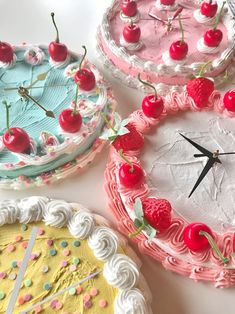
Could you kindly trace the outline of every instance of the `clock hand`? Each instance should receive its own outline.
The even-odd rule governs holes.
[[[37,86],[27,87],[27,90],[31,89],[46,88],[51,87],[66,86],[71,86],[75,84],[56,84],[58,85],[53,85]],[[17,90],[21,87],[13,87],[11,88],[4,88],[5,91]]]
[[[199,177],[194,186],[188,197],[189,199],[193,193],[204,178],[208,172],[213,166],[217,161],[216,162],[216,158],[214,158],[213,156],[209,158]]]
[[[47,116],[53,118],[55,118],[55,116],[53,112],[51,111],[49,111],[45,108],[37,101],[30,95],[29,94],[27,89],[23,87],[19,87],[18,92],[20,95],[21,96],[30,100],[33,102],[43,110],[45,111]]]
[[[220,153],[218,152],[219,153],[215,152],[216,157],[217,156],[228,155],[235,155],[235,152]],[[194,154],[195,159],[196,158],[200,157],[204,157],[207,155],[203,154]]]
[[[45,80],[45,79],[47,75],[53,68],[52,66],[50,69],[45,72],[38,74],[36,80],[35,80],[26,88],[30,88],[35,85],[38,81],[42,81]]]

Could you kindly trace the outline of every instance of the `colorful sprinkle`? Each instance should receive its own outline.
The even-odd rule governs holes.
[[[99,305],[101,308],[105,308],[107,305],[108,304],[106,300],[102,299],[99,301]]]
[[[73,246],[75,247],[79,247],[80,245],[80,241],[76,240],[74,241],[73,242]]]
[[[61,246],[62,247],[64,248],[68,246],[68,242],[64,240],[63,241],[62,240],[60,244]]]
[[[24,297],[24,301],[27,302],[31,300],[32,299],[32,295],[30,294],[25,294]]]
[[[26,231],[28,229],[27,225],[23,224],[21,226],[21,231]]]
[[[57,254],[57,250],[55,249],[51,249],[50,251],[50,255],[53,256],[55,256]]]
[[[42,268],[42,272],[45,273],[47,273],[49,270],[49,266],[48,265],[44,265]]]
[[[18,265],[17,261],[12,261],[11,263],[11,267],[14,268],[16,268]]]
[[[28,244],[28,243],[29,242],[25,241],[21,243],[21,245],[25,250],[27,248]]]
[[[12,273],[9,275],[9,279],[14,280],[16,279],[17,275],[16,273]]]
[[[80,261],[81,260],[75,257],[73,259],[73,264],[77,266],[78,264],[79,266]]]
[[[68,262],[66,261],[61,261],[61,267],[65,267],[68,266]]]
[[[30,279],[26,279],[24,282],[25,287],[30,287],[32,284],[32,280]]]
[[[15,238],[16,243],[17,242],[20,242],[23,238],[21,235],[17,235]]]
[[[69,295],[75,295],[76,293],[76,288],[73,288],[69,289]]]
[[[90,300],[86,302],[85,301],[84,306],[87,310],[88,309],[92,307],[92,302]]]
[[[7,273],[5,272],[0,272],[0,279],[5,279],[7,277]]]
[[[71,272],[78,270],[77,269],[76,265],[71,265],[69,269]]]
[[[0,291],[0,300],[3,300],[5,298],[6,294],[2,291]]]
[[[55,299],[50,302],[50,306],[53,310],[54,309],[56,308],[56,304],[59,302],[58,299]]]
[[[44,290],[48,291],[49,290],[51,289],[52,285],[49,283],[45,283],[43,286]]]
[[[84,294],[83,299],[84,302],[88,302],[91,298],[90,294],[89,293],[85,293],[87,294]]]
[[[90,294],[92,296],[96,296],[99,292],[94,286],[92,289],[91,287]]]
[[[79,295],[82,291],[82,287],[80,286],[79,285],[76,289],[77,294]]]
[[[35,308],[34,307],[33,313],[37,314],[42,312],[42,307],[40,305],[38,306]]]
[[[43,235],[45,232],[43,229],[39,228],[37,234],[39,235]]]
[[[50,239],[46,240],[46,242],[47,246],[51,247],[53,244],[53,240]]]
[[[70,250],[68,249],[64,249],[62,253],[64,256],[69,256],[70,254]]]
[[[56,309],[58,310],[63,308],[63,303],[59,302],[56,304]]]
[[[17,266],[20,267],[21,267],[22,261],[17,261]]]
[[[11,244],[7,246],[7,251],[10,253],[14,251],[15,251],[16,247],[12,244]]]
[[[25,302],[23,297],[19,297],[18,302],[19,305],[23,305]]]

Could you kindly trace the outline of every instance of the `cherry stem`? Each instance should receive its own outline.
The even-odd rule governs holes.
[[[141,225],[135,232],[131,233],[128,234],[128,237],[131,238],[135,237],[141,233],[141,232],[145,227],[144,223],[141,224]]]
[[[140,76],[140,72],[138,75],[138,80],[143,84],[146,86],[150,87],[154,90],[155,98],[156,100],[158,97],[157,92],[155,87],[151,84],[147,82],[142,80]]]
[[[9,111],[10,107],[5,100],[3,101],[2,102],[6,109],[6,119],[7,129],[9,134],[12,134],[12,132],[10,129],[9,114]]]
[[[133,173],[134,171],[134,167],[132,162],[123,155],[123,149],[120,149],[119,152],[120,157],[128,164],[131,166],[130,172]]]
[[[181,19],[181,16],[180,13],[178,17],[179,23],[181,34],[181,44],[184,44],[184,31]]]
[[[226,264],[230,262],[229,258],[224,257],[222,253],[215,242],[213,238],[208,232],[204,231],[200,231],[199,234],[206,237],[211,247],[224,264]]]
[[[112,128],[112,130],[116,135],[118,133],[111,124],[110,122],[105,115],[101,112],[100,113],[101,116],[105,122],[109,127],[111,130]]]
[[[82,70],[82,64],[86,56],[87,52],[87,50],[85,46],[83,44],[82,48],[84,49],[84,53],[79,65],[79,70],[82,74],[83,71]]]
[[[205,71],[208,66],[208,65],[212,63],[211,59],[210,61],[206,62],[201,68],[198,74],[199,77],[202,77],[204,75]]]
[[[75,103],[73,113],[73,115],[76,115],[77,111],[77,104],[78,94],[79,84],[77,84],[76,89],[75,99]]]
[[[223,10],[224,6],[226,2],[224,1],[221,8],[219,13],[216,19],[213,29],[215,31],[216,30],[220,20]]]
[[[55,22],[54,16],[56,15],[52,12],[51,15],[54,26],[56,30],[56,37],[55,42],[57,43],[61,42],[59,40],[59,32],[57,26]]]

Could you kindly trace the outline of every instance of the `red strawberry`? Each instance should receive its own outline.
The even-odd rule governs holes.
[[[112,144],[116,149],[118,152],[121,148],[125,153],[125,151],[138,150],[142,148],[144,144],[144,139],[142,135],[137,131],[133,124],[130,123],[126,125],[126,127],[129,131],[129,133],[122,135],[118,136],[113,142]]]
[[[142,201],[142,204],[145,218],[149,224],[160,232],[164,231],[165,230],[170,227],[171,221],[171,205],[168,201],[164,199],[150,198],[146,198],[146,199]]]
[[[214,82],[211,80],[207,78],[203,77],[198,77],[188,81],[187,86],[187,90],[188,94],[194,101],[197,107],[202,108],[207,106],[208,105],[208,101],[210,96],[214,90]]]

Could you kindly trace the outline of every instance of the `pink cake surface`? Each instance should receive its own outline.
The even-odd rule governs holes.
[[[211,281],[216,287],[223,288],[235,285],[235,259],[233,253],[235,249],[234,240],[234,225],[232,221],[230,223],[218,221],[218,224],[212,223],[218,219],[216,218],[211,219],[211,226],[207,221],[213,213],[214,208],[207,212],[204,221],[202,216],[198,214],[197,209],[189,212],[187,217],[176,209],[174,200],[171,200],[172,211],[172,221],[169,228],[165,231],[158,233],[156,237],[151,240],[148,239],[146,233],[142,232],[137,236],[131,239],[137,244],[139,249],[142,253],[150,256],[160,262],[168,270],[173,271],[181,275],[190,277],[196,281]],[[193,100],[186,92],[182,93],[172,93],[166,96],[164,100],[164,110],[160,117],[156,119],[146,117],[142,110],[138,110],[130,115],[130,123],[134,124],[136,128],[145,138],[145,146],[144,150],[132,151],[126,151],[125,156],[128,160],[137,164],[141,165],[145,173],[144,182],[137,188],[127,188],[120,183],[119,176],[119,168],[124,162],[115,148],[111,144],[109,159],[105,173],[105,189],[108,196],[109,207],[119,222],[119,230],[126,235],[135,231],[134,220],[135,220],[134,203],[138,197],[142,201],[148,197],[164,198],[164,195],[155,195],[149,183],[150,179],[146,167],[146,163],[142,156],[147,156],[149,150],[145,151],[147,146],[149,148],[150,137],[156,137],[156,144],[158,138],[161,137],[161,127],[173,120],[177,120],[184,119],[184,114],[198,115],[206,113],[217,116],[234,125],[235,114],[226,110],[224,107],[221,92],[214,91],[209,100],[208,107],[200,110],[195,104]],[[206,223],[212,229],[215,242],[223,255],[229,259],[228,264],[224,264],[218,256],[211,248],[200,252],[194,252],[188,249],[183,239],[183,231],[187,225],[196,221]],[[232,193],[233,187],[225,193]],[[157,151],[159,147],[154,147],[152,151]],[[192,185],[193,182],[188,181],[188,185]],[[231,143],[231,150],[233,150],[233,143]],[[234,204],[230,203],[231,207],[234,208]],[[156,168],[157,173],[160,168]],[[194,219],[198,215],[198,220]]]
[[[141,0],[137,1],[138,10],[140,17],[136,24],[140,27],[141,33],[142,48],[132,51],[122,47],[120,40],[125,23],[120,17],[121,5],[121,0],[115,0],[110,8],[106,12],[101,26],[98,33],[98,43],[99,49],[105,60],[105,64],[111,69],[115,76],[121,79],[125,78],[126,82],[133,87],[139,87],[139,82],[135,79],[140,71],[144,79],[148,79],[150,82],[155,83],[161,92],[163,88],[162,84],[174,86],[185,85],[188,78],[192,75],[197,74],[202,65],[211,60],[213,64],[208,68],[207,75],[211,77],[217,77],[218,85],[222,80],[221,75],[231,62],[234,51],[234,45],[233,40],[228,32],[232,33],[229,26],[230,20],[229,13],[225,10],[224,17],[219,24],[219,28],[223,33],[223,39],[219,47],[218,52],[212,54],[199,52],[197,48],[197,43],[203,36],[206,31],[212,27],[211,25],[200,23],[193,17],[194,11],[200,8],[199,4],[193,1],[176,1],[185,6],[181,14],[183,24],[185,31],[185,40],[188,44],[189,48],[188,54],[184,63],[178,62],[170,65],[164,63],[162,55],[168,51],[171,44],[180,39],[180,35],[179,24],[177,20],[173,20],[173,31],[166,33],[163,23],[149,16],[148,13],[151,12],[164,20],[173,16],[174,11],[160,11],[156,6],[156,0]],[[233,69],[228,69],[231,74]]]

